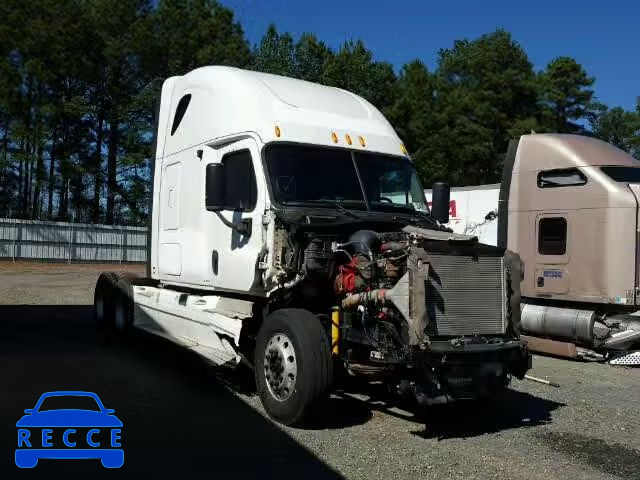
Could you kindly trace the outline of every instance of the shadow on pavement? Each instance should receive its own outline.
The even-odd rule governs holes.
[[[111,477],[168,478],[285,478],[300,475],[306,478],[341,478],[338,474],[273,424],[229,391],[216,377],[216,370],[186,350],[148,335],[138,335],[134,343],[105,345],[92,323],[92,308],[88,306],[0,306],[0,427],[2,442],[0,453],[0,478],[93,478]],[[123,423],[122,443],[125,454],[125,465],[116,471],[104,469],[98,460],[41,460],[33,470],[17,469],[13,459],[17,441],[16,422],[27,408],[32,408],[42,393],[57,390],[82,390],[96,392],[107,408],[112,408]]]
[[[411,434],[424,438],[436,438],[440,440],[451,438],[467,438],[517,428],[525,428],[546,424],[552,421],[551,413],[565,404],[534,396],[525,392],[509,389],[485,400],[462,401],[426,408],[419,407],[413,402],[402,401],[391,395],[383,384],[368,384],[350,385],[348,389],[335,392],[339,399],[332,398],[330,402],[341,402],[348,407],[342,409],[343,413],[335,416],[333,428],[338,428],[362,422],[354,419],[371,417],[371,411],[377,411],[418,424],[423,425],[424,429],[412,431]]]
[[[508,389],[492,399],[473,401],[463,401],[442,406],[437,414],[427,415],[421,419],[425,429],[411,433],[422,438],[436,438],[440,440],[451,438],[467,438],[517,428],[525,428],[551,423],[551,412],[566,405],[565,404],[545,399],[524,392]]]

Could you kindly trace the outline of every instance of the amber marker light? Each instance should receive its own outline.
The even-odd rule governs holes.
[[[349,134],[346,134],[345,137],[346,141],[348,145],[352,145],[352,140]]]
[[[363,136],[359,136],[359,138],[358,136],[359,142],[362,147],[366,147],[366,143],[364,138]]]
[[[281,135],[281,131],[279,127],[280,126],[275,126],[275,134],[277,138],[278,136],[278,139]]]
[[[331,136],[333,143],[338,143],[338,137],[336,133],[332,131]]]

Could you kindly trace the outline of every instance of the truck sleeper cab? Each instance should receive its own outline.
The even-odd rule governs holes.
[[[382,114],[362,98],[342,90],[278,76],[223,67],[206,67],[164,81],[159,106],[153,178],[148,279],[127,279],[104,273],[96,284],[96,317],[109,332],[124,333],[133,325],[185,345],[217,364],[250,363],[254,368],[258,391],[267,413],[284,424],[301,423],[311,408],[329,394],[335,369],[384,380],[426,404],[476,397],[504,387],[512,374],[522,378],[531,359],[519,339],[519,307],[520,259],[506,250],[477,243],[478,238],[450,233],[430,214],[419,179],[402,143]]]

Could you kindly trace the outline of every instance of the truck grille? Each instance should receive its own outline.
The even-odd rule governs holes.
[[[505,331],[505,294],[503,268],[503,258],[490,256],[480,257],[430,254],[429,276],[426,287],[426,306],[428,321],[426,331],[429,336],[491,335],[502,335]]]

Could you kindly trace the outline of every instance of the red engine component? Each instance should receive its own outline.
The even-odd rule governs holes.
[[[338,268],[338,273],[335,278],[334,287],[336,293],[339,294],[352,293],[356,291],[356,278],[358,274],[356,260],[352,259],[349,263],[343,265]]]
[[[334,289],[337,294],[344,294],[362,291],[366,285],[366,279],[362,276],[371,270],[367,264],[369,262],[366,258],[358,256],[354,256],[349,263],[340,266],[334,282]]]

